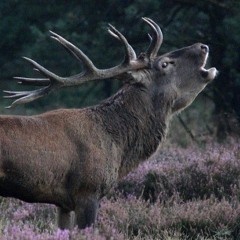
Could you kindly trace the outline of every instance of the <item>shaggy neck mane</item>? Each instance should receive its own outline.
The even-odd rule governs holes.
[[[151,96],[148,91],[151,91],[138,82],[134,84],[127,84],[113,96],[108,99],[93,109],[100,117],[97,119],[101,120],[103,127],[117,145],[122,149],[121,158],[121,168],[120,175],[125,175],[135,167],[142,161],[146,159],[155,152],[160,143],[165,136],[167,128],[170,108],[169,105],[171,101],[166,98],[162,93],[161,96]]]

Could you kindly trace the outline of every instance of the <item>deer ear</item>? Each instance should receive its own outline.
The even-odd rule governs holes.
[[[125,83],[143,83],[143,85],[146,77],[144,79],[143,74],[140,73],[140,71],[130,71],[125,73],[124,73],[116,77],[116,79],[123,81]]]
[[[148,81],[149,76],[150,78],[149,74],[148,74],[144,71],[138,70],[140,71],[135,71],[129,72],[129,76],[131,76],[131,82],[134,83],[140,83],[144,85],[145,85],[151,81],[151,79]]]
[[[129,83],[136,82],[136,80],[135,80],[133,72],[129,72],[131,71],[124,73],[118,76],[116,76],[116,79],[123,81],[125,83]]]

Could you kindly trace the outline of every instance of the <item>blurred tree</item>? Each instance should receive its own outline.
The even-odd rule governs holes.
[[[164,33],[164,43],[159,53],[161,53],[198,42],[204,42],[210,46],[212,64],[217,67],[220,72],[218,79],[206,89],[205,95],[211,99],[215,105],[214,115],[217,123],[217,134],[219,138],[223,138],[229,133],[235,131],[240,122],[240,73],[239,64],[240,58],[239,53],[240,47],[240,2],[236,0],[204,0],[200,1],[182,0],[126,0],[122,1],[106,0],[94,0],[90,1],[84,0],[44,0],[38,1],[2,0],[0,4],[0,15],[1,19],[0,26],[0,88],[17,89],[11,80],[12,76],[32,76],[32,71],[20,57],[24,55],[31,57],[57,74],[65,76],[81,72],[81,65],[71,57],[60,47],[54,42],[49,40],[48,29],[53,30],[80,47],[93,61],[98,67],[103,68],[113,66],[122,60],[123,50],[119,42],[109,36],[106,30],[108,21],[116,26],[129,40],[138,53],[146,49],[148,42],[147,32],[149,28],[144,24],[139,23],[141,17],[146,16],[153,19],[160,24]],[[42,111],[60,106],[75,107],[94,104],[100,100],[109,96],[119,88],[120,82],[111,81],[98,81],[86,84],[78,88],[65,89],[57,93],[27,105],[22,110]]]

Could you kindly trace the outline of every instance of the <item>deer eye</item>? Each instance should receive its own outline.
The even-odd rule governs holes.
[[[168,62],[163,62],[162,64],[162,68],[166,68],[168,66]]]

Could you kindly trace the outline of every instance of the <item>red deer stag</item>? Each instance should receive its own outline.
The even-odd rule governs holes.
[[[99,199],[111,188],[116,181],[124,176],[154,153],[166,134],[169,121],[174,114],[187,107],[205,87],[210,82],[215,78],[217,72],[216,68],[204,69],[209,53],[208,46],[199,43],[159,56],[157,54],[163,40],[162,33],[158,25],[152,20],[148,18],[142,20],[151,27],[150,44],[147,50],[138,57],[126,39],[117,29],[110,25],[108,32],[123,44],[125,51],[125,57],[123,63],[108,69],[98,69],[83,52],[67,40],[52,31],[52,38],[59,42],[65,49],[82,62],[84,69],[81,73],[68,77],[61,77],[53,73],[29,58],[24,58],[30,62],[45,78],[34,78],[16,77],[22,84],[39,86],[43,88],[31,91],[5,91],[8,98],[17,98],[10,107],[29,102],[46,95],[59,88],[78,85],[91,80],[114,78],[124,80],[124,86],[113,96],[96,106],[82,109],[61,109],[34,116],[0,116],[0,195],[4,197],[14,197],[29,202],[47,203],[54,204],[58,207],[58,224],[61,229],[70,228],[76,223],[81,229],[94,223],[97,213]]]

